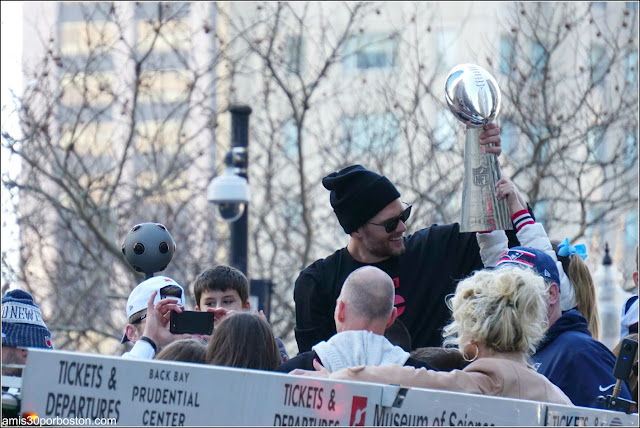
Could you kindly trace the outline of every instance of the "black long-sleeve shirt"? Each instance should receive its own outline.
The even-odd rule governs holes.
[[[451,316],[444,297],[455,292],[456,283],[474,271],[483,267],[475,233],[460,233],[458,223],[448,225],[433,225],[404,238],[406,251],[402,254],[372,265],[381,269],[390,275],[394,282],[396,295],[395,305],[398,310],[398,318],[407,328],[411,336],[413,349],[428,346],[442,346],[442,329],[448,322]],[[326,258],[318,260],[303,270],[295,282],[294,296],[296,311],[295,335],[300,353],[309,351],[313,345],[323,340],[327,340],[336,333],[334,314],[336,301],[346,277],[354,270],[367,264],[358,262],[348,253],[347,248],[342,248]]]

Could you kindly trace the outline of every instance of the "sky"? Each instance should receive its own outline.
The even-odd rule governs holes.
[[[10,89],[19,95],[22,87],[21,65],[22,49],[22,2],[1,1],[1,35],[0,39],[1,45],[0,53],[1,57],[1,64],[0,77],[2,89],[1,97],[2,113],[2,130],[15,129],[16,123],[14,119],[15,115],[10,114],[13,110]],[[3,187],[2,192],[2,218],[1,243],[2,251],[18,248],[17,243],[18,235],[14,217],[7,215],[4,211],[8,197]],[[1,155],[1,169],[3,176],[7,171],[14,175],[17,169],[9,167],[9,155],[3,148]]]

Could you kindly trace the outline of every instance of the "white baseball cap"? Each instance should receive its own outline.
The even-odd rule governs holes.
[[[178,305],[185,306],[185,295],[183,287],[174,280],[168,277],[162,276],[154,276],[138,284],[131,292],[128,298],[126,309],[127,323],[131,316],[140,311],[147,308],[147,303],[151,295],[155,290],[159,290],[153,301],[154,305],[161,300],[165,298],[169,298],[178,299]],[[163,295],[162,289],[168,286],[175,286],[180,289],[181,293],[180,297]],[[125,343],[129,340],[126,334],[126,328],[121,343]]]

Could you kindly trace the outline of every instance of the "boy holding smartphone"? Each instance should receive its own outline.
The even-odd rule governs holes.
[[[239,270],[230,266],[219,265],[213,268],[210,268],[201,273],[194,284],[195,306],[195,311],[201,311],[214,312],[215,316],[214,329],[230,313],[236,312],[251,311],[251,305],[249,299],[249,283],[247,277]],[[276,338],[280,351],[281,357],[283,362],[287,361],[289,358],[284,345],[280,338]]]
[[[194,285],[195,303],[195,311],[206,311],[215,313],[215,318],[214,329],[218,324],[229,312],[238,312],[250,310],[249,291],[249,285],[246,276],[240,271],[232,267],[220,265],[213,268],[209,268],[199,275]]]

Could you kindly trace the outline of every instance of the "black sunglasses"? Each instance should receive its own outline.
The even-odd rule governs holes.
[[[368,224],[371,224],[379,226],[384,226],[387,233],[392,233],[397,228],[399,221],[406,222],[410,216],[411,212],[412,205],[410,203],[409,206],[398,216],[390,219],[381,224],[369,222]]]

